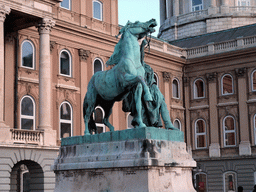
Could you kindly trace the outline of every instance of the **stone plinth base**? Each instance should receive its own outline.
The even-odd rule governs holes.
[[[159,167],[153,166],[151,167],[134,167],[128,168],[94,169],[73,170],[67,171],[56,171],[56,185],[55,192],[99,192],[168,192],[195,192],[192,185],[192,176],[190,168],[170,167]]]
[[[193,167],[196,167],[196,163],[186,151],[186,145],[183,141],[183,132],[177,131],[158,129],[149,127],[147,128],[135,129],[113,132],[115,133],[104,133],[97,135],[83,136],[72,138],[67,138],[63,140],[59,156],[52,168],[55,172],[56,176],[56,185],[55,192],[71,191],[105,192],[109,191],[114,192],[153,192],[157,191],[162,192],[166,191],[175,192],[190,192],[195,191],[192,185],[192,176],[191,172]]]

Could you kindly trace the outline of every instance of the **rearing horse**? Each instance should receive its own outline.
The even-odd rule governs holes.
[[[134,118],[138,124],[138,128],[147,126],[142,122],[141,111],[142,104],[141,103],[143,90],[144,92],[144,101],[152,101],[152,97],[149,91],[149,89],[144,80],[145,71],[141,63],[141,55],[138,40],[144,37],[149,33],[155,32],[154,27],[157,25],[155,19],[153,19],[144,23],[138,22],[132,23],[128,21],[126,25],[121,29],[118,35],[122,34],[121,38],[115,47],[114,53],[106,63],[108,65],[115,65],[112,69],[95,73],[90,80],[85,98],[84,97],[83,111],[85,126],[85,133],[86,135],[90,134],[88,126],[89,120],[92,120],[91,116],[96,106],[101,106],[105,112],[105,116],[103,120],[104,124],[112,131],[114,131],[114,127],[109,122],[109,116],[111,115],[114,102],[123,100],[130,91],[135,87],[136,87],[134,95],[137,114]]]

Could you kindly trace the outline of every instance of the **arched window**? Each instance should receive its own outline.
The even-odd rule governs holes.
[[[236,174],[235,172],[225,172],[223,175],[223,180],[224,178],[223,184],[224,182],[224,192],[236,192],[237,187],[237,183]]]
[[[20,112],[20,128],[23,129],[31,130],[35,130],[35,104],[34,99],[30,96],[26,95],[21,99]]]
[[[127,116],[127,129],[131,129],[134,128],[132,124],[133,116],[131,116],[130,112]]]
[[[103,15],[102,4],[101,2],[97,0],[93,0],[93,18],[97,19],[102,21],[103,20],[103,16],[101,15]]]
[[[60,53],[60,74],[63,75],[71,77],[71,56],[70,52],[66,50],[62,50]]]
[[[227,74],[225,74],[222,78],[222,83],[221,81],[222,89],[222,95],[226,95],[233,94],[233,79],[231,75]]]
[[[204,98],[205,96],[205,88],[204,81],[202,79],[198,79],[194,81],[194,98]]]
[[[103,71],[103,63],[100,59],[96,58],[94,61],[93,67],[94,71],[94,74],[99,71]]]
[[[66,9],[71,10],[71,0],[63,0],[60,4],[61,7]]]
[[[180,131],[181,129],[181,122],[177,119],[175,119],[173,124],[175,128],[179,129]]]
[[[94,115],[94,119],[97,129],[98,134],[101,133],[105,132],[105,126],[103,122],[104,117],[105,115],[104,110],[100,107],[96,107],[95,110]]]
[[[236,130],[235,121],[233,117],[231,116],[226,116],[223,121],[224,137],[224,145],[225,147],[236,146]]]
[[[72,118],[73,120],[72,108],[71,104],[68,102],[64,101],[60,106],[60,138],[71,137],[72,135]]]
[[[207,147],[206,138],[206,124],[204,120],[202,119],[198,119],[197,121],[196,119],[195,126],[195,139],[196,143],[195,144],[197,149],[205,148]]]
[[[251,81],[252,87],[252,91],[256,91],[256,70],[254,70],[251,75]]]
[[[192,12],[202,10],[203,9],[203,5],[202,0],[192,0]]]
[[[158,76],[154,71],[154,79],[156,83],[157,86],[159,86],[159,80]]]
[[[194,176],[195,183],[195,187],[196,191],[201,192],[205,192],[209,191],[207,189],[207,175],[205,173],[199,172],[200,173],[196,173]]]
[[[22,67],[24,67],[34,69],[35,67],[35,50],[34,46],[32,42],[28,40],[24,40],[22,43],[21,48],[22,46],[21,50],[22,60],[22,65],[21,63]]]
[[[173,93],[172,93],[174,98],[180,98],[179,90],[180,92],[179,87],[179,81],[176,79],[174,79],[172,83],[172,89]]]

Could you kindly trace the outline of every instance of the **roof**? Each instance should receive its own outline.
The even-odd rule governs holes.
[[[183,48],[189,48],[201,46],[206,45],[209,43],[215,43],[232,40],[237,38],[240,37],[244,37],[255,36],[256,34],[256,24],[251,24],[253,25],[248,25],[240,27],[230,29],[201,35],[187,38],[171,41],[169,41],[170,44]]]

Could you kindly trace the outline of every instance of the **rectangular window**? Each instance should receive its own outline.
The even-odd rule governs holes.
[[[238,0],[238,6],[250,6],[250,0]]]
[[[192,12],[202,10],[203,8],[202,0],[192,0]]]
[[[60,5],[61,7],[66,9],[71,10],[71,0],[63,0]]]

